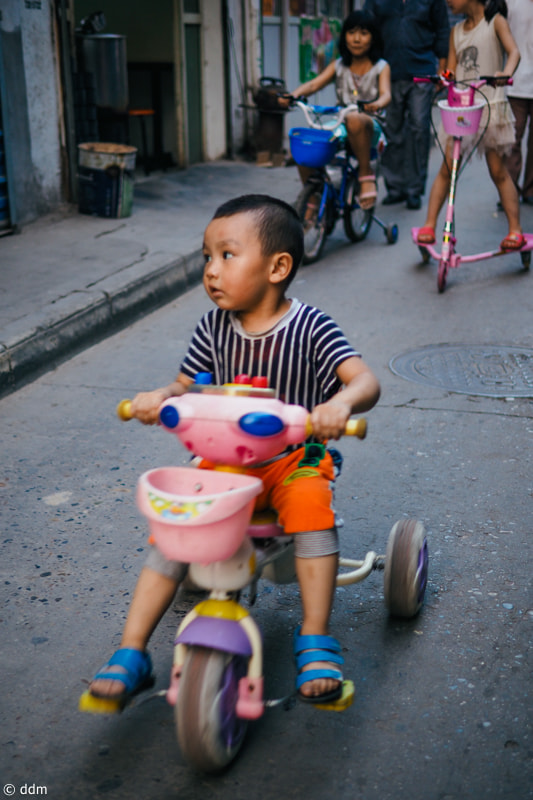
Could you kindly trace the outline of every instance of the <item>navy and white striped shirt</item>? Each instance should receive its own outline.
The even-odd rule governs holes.
[[[252,377],[266,376],[269,388],[274,389],[277,397],[285,402],[301,405],[311,411],[317,404],[328,400],[341,389],[342,385],[335,372],[336,368],[348,358],[361,355],[353,349],[336,323],[322,311],[293,299],[290,310],[270,331],[256,335],[246,332],[234,313],[216,308],[206,313],[200,321],[193,335],[188,352],[181,366],[181,371],[193,380],[197,372],[211,372],[216,385],[233,382],[237,375],[246,374]]]

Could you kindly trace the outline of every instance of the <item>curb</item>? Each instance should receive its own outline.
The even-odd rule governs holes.
[[[137,318],[164,305],[198,284],[202,280],[203,268],[202,250],[197,250],[187,256],[182,256],[143,275],[141,265],[136,276],[125,283],[120,281],[120,275],[105,280],[100,287],[88,290],[81,290],[49,306],[29,324],[25,321],[12,324],[0,346],[0,397],[13,392],[50,370],[82,349],[101,340],[132,323]]]

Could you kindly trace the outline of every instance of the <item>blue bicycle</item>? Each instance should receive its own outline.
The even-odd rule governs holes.
[[[299,165],[313,170],[303,187],[294,205],[304,225],[304,264],[311,264],[319,258],[327,237],[333,230],[338,219],[342,216],[346,235],[353,243],[365,239],[373,220],[382,228],[389,244],[396,243],[398,236],[398,225],[385,223],[375,215],[374,208],[364,209],[357,203],[360,191],[358,163],[345,138],[340,138],[334,133],[349,112],[360,110],[359,106],[330,106],[310,105],[294,98],[291,103],[303,109],[309,128],[292,128],[289,132],[291,152],[294,161]],[[384,140],[380,140],[377,147],[372,147],[371,158],[372,169],[377,177],[380,156],[385,146]]]

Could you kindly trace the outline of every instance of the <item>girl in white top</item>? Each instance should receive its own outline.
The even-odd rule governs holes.
[[[367,14],[361,11],[354,11],[344,21],[339,40],[339,50],[341,57],[327,66],[317,77],[303,84],[291,93],[293,97],[307,97],[335,81],[338,104],[347,106],[362,100],[372,101],[365,105],[365,112],[351,112],[345,118],[344,122],[350,146],[359,164],[359,174],[360,194],[358,200],[361,208],[370,209],[375,205],[377,196],[375,176],[372,172],[370,161],[371,145],[381,133],[378,117],[391,100],[390,81],[390,66],[381,58],[382,46],[380,32]]]
[[[513,75],[520,60],[520,54],[506,19],[507,9],[505,0],[448,0],[448,5],[453,13],[466,15],[466,19],[452,28],[447,67],[455,76],[458,81],[472,81],[483,75],[509,77]],[[490,175],[498,191],[503,209],[508,220],[509,232],[500,244],[501,250],[518,250],[526,243],[522,235],[518,194],[504,162],[504,156],[509,153],[515,139],[514,118],[505,94],[505,84],[495,87],[483,86],[483,92],[490,104],[483,112],[480,127],[482,131],[489,117],[487,130],[478,145],[479,152],[485,156]],[[419,244],[432,244],[435,240],[435,231],[438,215],[448,194],[451,168],[452,137],[447,137],[445,144],[445,157],[433,184],[429,198],[426,222],[419,230],[418,239]],[[479,133],[477,137],[464,137],[462,144],[462,154],[469,151],[479,137]]]

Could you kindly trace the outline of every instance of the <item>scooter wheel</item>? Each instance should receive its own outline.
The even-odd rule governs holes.
[[[424,527],[421,522],[411,519],[398,521],[393,527],[390,533],[386,553],[384,575],[384,586],[385,602],[391,616],[406,618],[410,618],[416,615],[422,606],[427,583],[428,569],[428,547]]]
[[[394,244],[397,242],[399,233],[398,224],[393,224],[387,226],[385,230],[386,239],[388,244]]]
[[[430,259],[430,254],[427,248],[422,246],[419,246],[418,248],[421,255],[423,265],[427,265],[429,263]]]
[[[530,267],[531,257],[531,251],[524,251],[526,252],[521,252],[521,259],[522,265],[525,271],[528,271]]]
[[[180,680],[179,694],[175,707],[175,717],[178,742],[183,756],[193,767],[202,772],[213,773],[220,771],[234,759],[242,744],[248,723],[236,715],[239,680],[247,673],[247,660],[241,656],[201,647],[191,646],[188,651]]]
[[[447,276],[448,270],[448,264],[443,258],[439,262],[438,269],[437,284],[439,293],[443,293],[446,287]]]

